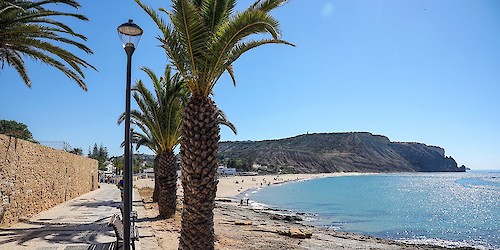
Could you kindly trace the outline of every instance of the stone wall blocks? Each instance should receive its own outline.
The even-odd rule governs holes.
[[[28,218],[67,200],[75,198],[88,192],[94,187],[98,187],[97,183],[91,183],[97,181],[98,165],[97,161],[29,142],[13,138],[0,134],[0,161],[1,165],[0,174],[0,215],[0,227],[18,222],[22,218]]]

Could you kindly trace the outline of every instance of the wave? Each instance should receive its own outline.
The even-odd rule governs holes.
[[[420,237],[418,238],[409,238],[397,239],[397,241],[406,243],[411,244],[417,244],[432,245],[444,247],[449,248],[457,248],[464,247],[462,248],[471,247],[476,249],[485,250],[499,250],[500,248],[490,245],[485,242],[479,242],[481,241],[474,242],[458,241],[454,241],[441,239],[431,238]]]
[[[470,188],[475,188],[496,189],[500,189],[500,178],[492,177],[486,178],[482,178],[477,177],[473,178],[462,178],[455,181],[455,183],[456,183],[462,186]]]

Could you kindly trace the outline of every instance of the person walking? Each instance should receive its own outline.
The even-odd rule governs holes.
[[[123,178],[118,182],[117,186],[119,189],[121,193],[121,201],[123,204],[124,194],[124,182]]]

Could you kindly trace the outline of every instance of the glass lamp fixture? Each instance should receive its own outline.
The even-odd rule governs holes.
[[[132,19],[128,19],[130,20],[128,22],[121,25],[117,28],[118,34],[122,42],[124,47],[126,47],[130,46],[135,48],[138,44],[140,40],[143,33],[143,31],[139,26],[134,23]]]

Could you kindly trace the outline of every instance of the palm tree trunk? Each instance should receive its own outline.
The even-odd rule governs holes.
[[[184,192],[184,200],[182,218],[182,226],[180,240],[179,249],[200,249],[209,250],[214,249],[214,244],[215,236],[214,231],[213,212],[218,181],[216,175],[218,160],[218,144],[220,137],[215,104],[209,97],[195,96],[190,98],[184,112],[181,145],[182,184]]]
[[[158,164],[157,159],[155,159],[154,166],[154,189],[152,197],[153,202],[158,202],[159,190],[158,172]]]
[[[173,216],[176,211],[177,199],[177,182],[176,161],[174,153],[171,151],[167,151],[157,156],[158,164],[158,176],[159,192],[158,199],[159,217],[161,218],[169,218]]]

